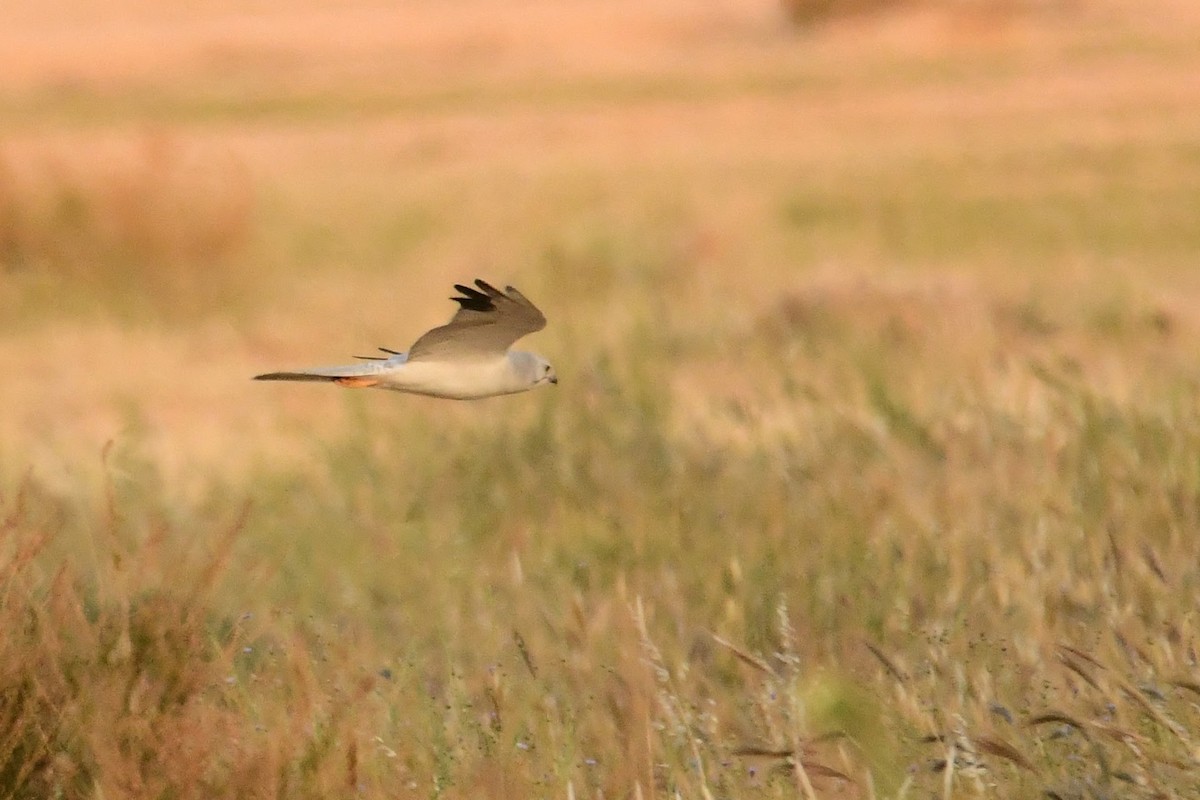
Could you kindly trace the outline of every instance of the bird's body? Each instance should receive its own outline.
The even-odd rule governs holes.
[[[256,376],[256,380],[323,381],[354,388],[373,387],[450,399],[476,399],[526,391],[544,383],[558,383],[555,371],[546,359],[534,353],[507,349],[521,336],[545,327],[545,318],[537,308],[510,285],[504,293],[477,279],[478,291],[459,285],[454,286],[464,296],[452,298],[462,306],[450,323],[430,331],[418,339],[407,353],[381,348],[388,357],[361,357],[362,363],[270,373]]]

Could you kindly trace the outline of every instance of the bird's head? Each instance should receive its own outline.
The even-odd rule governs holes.
[[[557,375],[554,368],[547,359],[535,353],[524,351],[509,351],[508,357],[513,366],[519,384],[518,391],[523,391],[544,384],[558,384]]]
[[[535,356],[536,371],[535,374],[535,385],[545,383],[554,384],[558,383],[556,372],[552,364],[547,360],[540,356]]]

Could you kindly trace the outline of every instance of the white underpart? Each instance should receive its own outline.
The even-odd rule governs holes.
[[[451,399],[475,399],[526,391],[544,382],[554,382],[554,375],[545,360],[533,354],[520,351],[509,351],[503,354],[465,358],[409,360],[407,354],[402,353],[385,360],[370,360],[354,364],[318,367],[261,375],[258,379],[275,380],[335,380],[351,386],[366,386]]]
[[[387,359],[368,358],[359,363],[266,373],[255,376],[257,380],[290,381],[332,381],[348,387],[375,387],[450,399],[473,399],[526,391],[544,383],[557,383],[553,369],[545,359],[533,353],[508,349],[520,338],[545,327],[545,316],[514,287],[509,286],[502,292],[482,280],[475,280],[475,288],[454,284],[460,295],[453,298],[461,306],[449,323],[429,330],[413,343],[408,353],[398,353]]]
[[[369,376],[378,380],[377,387],[450,399],[473,399],[525,391],[532,387],[530,380],[518,373],[508,353],[500,356],[468,360],[440,361],[421,360],[409,362],[399,357],[380,363],[381,370]]]

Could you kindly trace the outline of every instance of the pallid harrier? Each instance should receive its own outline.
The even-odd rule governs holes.
[[[475,280],[476,289],[457,284],[453,287],[462,295],[450,298],[461,306],[448,324],[432,329],[416,340],[406,353],[379,347],[387,356],[358,356],[364,363],[256,375],[254,380],[325,381],[356,388],[374,387],[444,398],[474,399],[526,391],[546,383],[557,384],[554,367],[542,356],[530,352],[509,350],[510,346],[522,337],[545,327],[546,321],[540,310],[511,285],[502,292],[482,280]]]

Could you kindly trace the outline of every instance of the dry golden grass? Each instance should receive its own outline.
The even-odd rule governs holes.
[[[1070,5],[927,3],[838,18],[798,36],[776,3],[492,2],[374,6],[120,2],[101,15],[92,4],[60,0],[17,8],[0,34],[0,238],[6,270],[0,277],[0,626],[0,794],[17,797],[1049,797],[1187,797],[1195,794],[1200,682],[1196,661],[1200,303],[1196,8],[1165,0],[1135,11],[1111,2]],[[563,381],[555,390],[470,404],[249,382],[254,372],[404,344],[447,314],[446,287],[476,274],[517,284],[545,308],[552,324],[530,344],[553,358]],[[63,220],[63,196],[87,212]]]
[[[188,153],[168,135],[153,135],[133,144],[90,143],[85,154],[19,147],[0,153],[0,271],[6,277],[2,297],[10,307],[20,300],[24,313],[10,315],[9,324],[28,316],[41,317],[49,311],[80,314],[98,310],[111,317],[146,310],[126,307],[134,301],[167,316],[193,315],[211,310],[251,284],[239,273],[246,266],[241,260],[253,227],[253,200],[245,171],[230,159]]]

